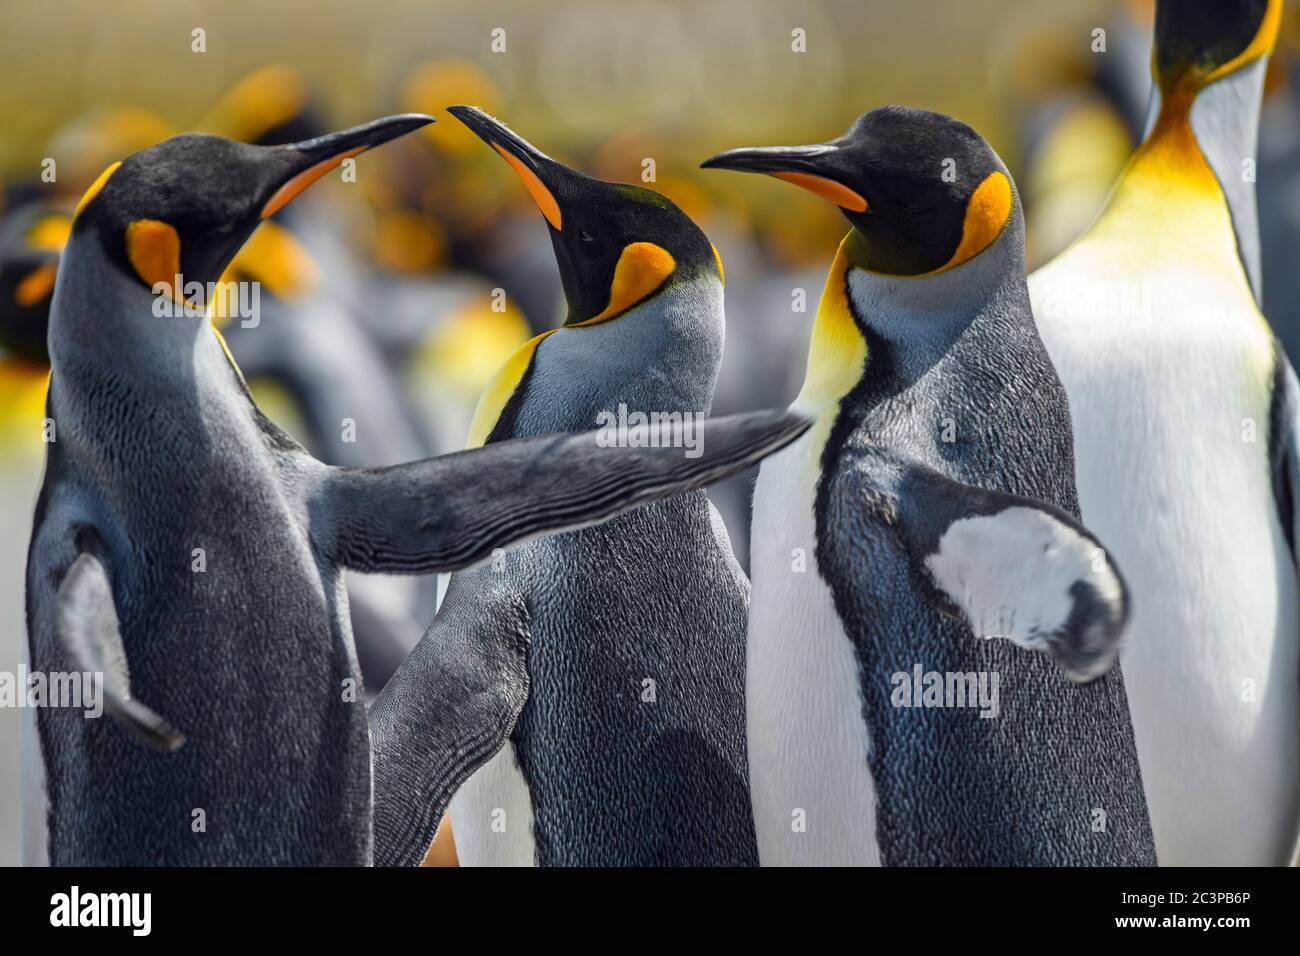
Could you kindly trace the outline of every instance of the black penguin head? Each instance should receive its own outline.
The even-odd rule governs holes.
[[[892,276],[921,277],[952,268],[979,254],[998,239],[1013,216],[1014,194],[1007,170],[987,142],[969,126],[943,114],[889,105],[866,113],[841,137],[819,145],[734,149],[706,160],[701,166],[765,173],[798,185],[838,205],[855,228],[847,250],[858,268]]]
[[[675,282],[706,274],[721,276],[721,264],[712,245],[699,227],[665,196],[635,185],[610,183],[588,177],[549,158],[503,124],[474,107],[455,106],[448,110],[502,156],[520,177],[548,224],[569,310],[565,325],[593,324],[614,318]]]
[[[349,157],[434,121],[423,114],[403,114],[290,145],[269,147],[240,143],[217,136],[188,134],[172,137],[108,167],[85,193],[74,215],[72,239],[95,236],[110,258],[150,289],[161,283],[171,286],[174,275],[202,283],[215,281],[257,225],[283,207],[304,189]]]
[[[1167,94],[1176,89],[1198,90],[1246,66],[1271,52],[1277,40],[1282,18],[1283,0],[1157,0],[1153,67],[1159,87]]]

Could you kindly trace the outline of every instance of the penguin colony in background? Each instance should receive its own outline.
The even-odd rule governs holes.
[[[834,203],[848,221],[811,328],[804,385],[790,409],[707,419],[724,343],[723,263],[707,237],[681,209],[652,189],[592,179],[554,160],[479,108],[448,109],[511,168],[543,217],[568,308],[564,323],[519,347],[484,390],[463,452],[408,462],[320,462],[261,412],[210,314],[156,318],[157,296],[184,297],[172,280],[217,281],[263,222],[343,161],[434,121],[411,113],[279,146],[194,134],[173,137],[108,166],[61,225],[36,206],[0,230],[0,344],[50,367],[46,419],[55,425],[29,547],[26,610],[30,669],[103,673],[107,720],[56,707],[28,711],[27,856],[56,864],[419,864],[449,815],[462,863],[494,865],[1022,865],[1287,864],[1295,858],[1300,821],[1300,623],[1296,571],[1300,383],[1259,310],[1260,252],[1252,181],[1240,172],[1254,152],[1264,71],[1278,33],[1282,0],[1158,0],[1148,129],[1096,223],[1053,262],[1026,277],[1024,212],[1009,170],[977,131],[951,117],[896,105],[868,110],[840,137],[815,145],[729,148],[703,166],[770,175]],[[450,576],[425,636],[366,708],[344,572]],[[759,463],[750,542],[752,588],[702,487]],[[629,434],[608,424],[629,410],[666,416]]]
[[[60,264],[50,314],[51,378],[47,412],[60,431],[49,452],[29,553],[27,615],[32,670],[104,672],[106,707],[117,723],[86,720],[77,710],[38,711],[43,784],[34,807],[52,864],[367,863],[373,858],[369,731],[364,705],[342,690],[360,683],[341,571],[432,573],[471,565],[499,548],[555,528],[585,525],[737,471],[788,441],[804,428],[798,416],[761,414],[720,421],[699,458],[687,458],[666,447],[626,449],[598,445],[593,435],[539,437],[373,471],[324,466],[260,414],[220,337],[204,316],[159,322],[152,313],[153,287],[181,275],[214,282],[254,228],[340,161],[425,124],[431,118],[407,114],[286,147],[257,147],[210,136],[178,136],[107,168],[81,202]],[[212,816],[202,833],[186,822],[197,808]],[[192,550],[202,547],[205,571],[194,574]]]

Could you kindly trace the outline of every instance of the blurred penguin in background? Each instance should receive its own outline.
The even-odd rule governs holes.
[[[992,78],[1017,133],[1019,153],[1015,161],[1027,218],[1027,255],[1030,268],[1049,260],[1085,231],[1100,210],[1143,131],[1150,80],[1150,36],[1154,7],[1152,0],[1125,0],[1114,4],[1102,25],[1090,28],[1077,14],[1063,19],[1057,11],[1042,11],[1018,32],[1011,32],[991,61]]]

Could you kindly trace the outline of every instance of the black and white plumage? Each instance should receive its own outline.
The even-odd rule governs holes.
[[[1123,581],[1077,518],[1069,406],[1035,328],[1025,282],[1023,221],[1017,194],[1002,162],[977,132],[949,117],[897,106],[865,113],[845,135],[820,146],[730,150],[704,165],[775,174],[837,203],[853,225],[829,273],[813,332],[804,387],[793,406],[816,420],[807,436],[763,464],[755,492],[748,690],[750,772],[760,856],[764,864],[1005,865],[1046,864],[1151,865],[1155,860],[1122,678],[1114,664],[1128,612]],[[899,708],[894,679],[915,671],[998,679],[1001,690],[996,720],[968,707]]]
[[[550,436],[381,469],[330,468],[315,459],[260,413],[207,317],[156,317],[150,277],[174,255],[192,281],[214,281],[283,184],[347,152],[381,143],[430,120],[411,114],[289,147],[252,147],[212,137],[181,136],[136,154],[108,173],[84,200],[62,259],[51,312],[49,416],[55,425],[29,551],[27,582],[28,644],[32,669],[53,672],[98,658],[111,665],[109,719],[88,720],[78,711],[46,707],[37,714],[41,759],[27,774],[41,791],[31,807],[37,853],[57,864],[365,864],[372,856],[369,732],[343,581],[345,569],[411,574],[463,568],[508,545],[560,526],[583,526],[742,469],[806,427],[791,416],[760,415],[713,422],[714,434],[699,458],[685,459],[673,449],[600,447],[594,435]],[[160,723],[127,703],[138,702],[186,737],[171,753],[143,746],[121,723],[174,743]]]
[[[433,839],[439,812],[448,799],[459,860],[469,865],[753,865],[757,860],[747,780],[744,723],[744,651],[749,588],[716,510],[699,491],[639,510],[609,523],[537,541],[490,566],[452,576],[442,608],[423,640],[376,702],[377,857],[382,863],[417,864]],[[583,429],[624,407],[635,412],[698,415],[709,409],[723,338],[722,280],[715,254],[701,230],[670,202],[645,188],[594,181],[551,160],[482,112],[457,106],[453,111],[516,166],[546,213],[570,308],[566,326],[531,341],[505,365],[481,402],[471,440],[498,442],[538,433]],[[449,747],[447,729],[454,721],[459,732]],[[706,422],[702,448],[712,443]]]
[[[1124,582],[1097,539],[1069,514],[1042,502],[959,484],[924,466],[900,463],[892,495],[879,487],[880,467],[875,454],[867,451],[856,470],[867,502],[868,522],[895,523],[912,560],[928,577],[941,601],[955,617],[962,617],[977,639],[1005,639],[1022,648],[1046,653],[1073,682],[1088,683],[1110,670],[1118,655],[1129,608]]]
[[[1029,278],[1041,334],[1068,393],[1075,432],[1078,488],[1084,520],[1107,544],[1133,592],[1133,616],[1122,660],[1156,846],[1163,865],[1278,865],[1293,862],[1300,831],[1300,766],[1295,759],[1300,729],[1300,597],[1294,553],[1294,501],[1287,457],[1295,442],[1289,368],[1259,307],[1260,255],[1253,167],[1267,63],[1283,19],[1282,0],[1237,0],[1231,3],[1160,0],[1157,10],[1148,129],[1094,225],[1068,249]]]

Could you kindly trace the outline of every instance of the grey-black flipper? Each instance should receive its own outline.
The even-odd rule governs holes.
[[[1300,561],[1300,556],[1297,552],[1297,542],[1300,538],[1300,529],[1297,525],[1297,501],[1300,497],[1300,383],[1280,341],[1274,338],[1275,368],[1269,427],[1270,459],[1275,506],[1279,520],[1294,560]],[[1300,849],[1294,858],[1300,865]]]
[[[529,682],[526,661],[529,639],[527,610],[522,595],[487,568],[469,574],[476,580],[454,577],[440,611],[424,636],[370,708],[374,781],[374,818],[375,864],[412,867],[422,862],[452,797],[469,776],[499,751],[511,733],[526,700]]]
[[[591,525],[647,503],[701,487],[743,470],[796,439],[811,423],[795,413],[755,412],[707,420],[699,426],[696,458],[681,447],[602,447],[597,431],[512,440],[408,464],[378,469],[335,469],[316,505],[324,512],[315,525],[330,529],[326,550],[344,567],[365,572],[428,573],[461,569],[489,557],[493,551],[548,532]],[[661,445],[671,445],[667,426],[661,432],[639,429],[639,439],[658,433]]]
[[[110,583],[103,565],[92,555],[83,552],[72,565],[57,591],[56,628],[62,645],[76,668],[84,672],[103,674],[104,709],[140,741],[163,750],[176,750],[184,741],[184,736],[148,707],[132,698],[128,665],[120,631]]]
[[[942,612],[964,618],[977,638],[1006,637],[1018,646],[1050,655],[1070,680],[1081,683],[1098,679],[1116,663],[1129,612],[1127,585],[1100,542],[1072,516],[1050,505],[1026,497],[964,485],[920,464],[873,452],[849,473],[866,508],[861,510],[864,520],[891,526],[904,543],[920,593]]]
[[[1297,555],[1296,501],[1300,496],[1300,394],[1300,384],[1280,342],[1274,339],[1275,367],[1269,426],[1270,458],[1274,498],[1279,519],[1294,559]]]

